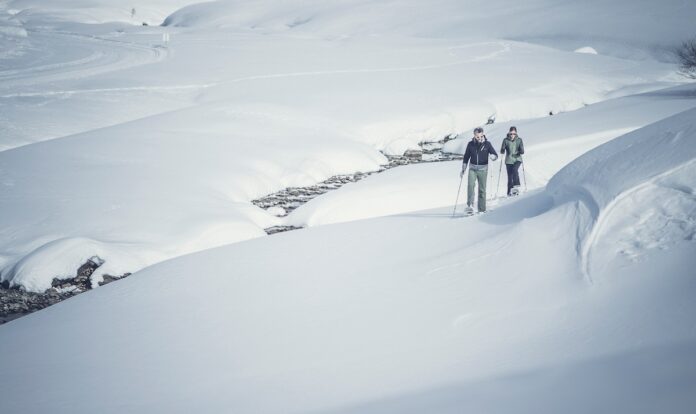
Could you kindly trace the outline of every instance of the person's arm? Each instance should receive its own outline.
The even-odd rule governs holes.
[[[463,160],[463,165],[462,169],[463,171],[466,167],[472,155],[471,152],[471,145],[467,144]]]
[[[495,157],[496,160],[498,158],[498,154],[495,150],[492,144],[488,140],[489,153],[492,153]]]
[[[464,156],[462,167],[460,174],[460,178],[463,178],[465,172],[467,167],[468,162],[471,157],[470,145],[467,145]]]
[[[502,143],[500,152],[501,154],[505,154],[506,149],[506,145],[505,138]]]
[[[517,138],[521,140],[520,141],[518,149],[518,155],[522,155],[526,152],[524,152],[524,148],[523,141],[519,137]]]

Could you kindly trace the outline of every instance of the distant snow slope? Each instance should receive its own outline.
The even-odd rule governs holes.
[[[237,0],[220,0],[188,5],[168,16],[164,23],[165,26],[232,28],[252,28],[259,31],[287,31],[335,36],[394,35],[411,35],[427,37],[487,37],[529,39],[567,45],[565,49],[571,51],[584,46],[595,46],[600,53],[625,53],[642,49],[645,56],[650,49],[672,45],[674,38],[687,38],[693,35],[691,24],[695,6],[689,2],[673,0],[657,3],[650,0],[605,2],[598,0],[592,0],[581,3],[570,0],[533,0],[522,3],[511,0],[486,1],[482,0],[433,0],[426,3],[416,0],[395,0],[377,1],[355,0],[298,0],[290,2],[279,2],[272,0],[242,1]]]
[[[694,405],[696,331],[694,327],[696,279],[693,269],[696,246],[690,227],[672,226],[652,245],[654,227],[625,226],[618,218],[669,208],[674,217],[687,217],[694,210],[696,109],[690,109],[593,149],[554,175],[547,189],[525,196],[484,216],[451,220],[448,208],[301,230],[209,250],[155,265],[130,277],[0,327],[1,354],[0,407],[6,413],[179,412],[395,412],[404,413],[477,411],[534,413],[549,407],[565,412],[612,411],[688,413]],[[642,231],[639,261],[620,253],[625,246],[613,243],[632,229]],[[642,193],[655,185],[682,193],[679,198]],[[627,215],[615,216],[616,208],[622,208]],[[648,204],[627,203],[634,197]]]
[[[0,279],[36,291],[49,286],[53,277],[70,277],[76,263],[98,254],[106,263],[95,275],[94,285],[105,274],[136,271],[142,267],[178,255],[263,235],[263,228],[281,221],[249,204],[252,198],[290,186],[312,184],[333,174],[377,169],[385,160],[380,151],[397,155],[425,140],[438,140],[446,135],[469,131],[495,113],[498,123],[527,119],[531,140],[544,136],[552,147],[553,134],[533,129],[533,119],[589,106],[586,111],[547,123],[563,129],[562,119],[591,117],[594,134],[581,144],[530,154],[530,186],[541,187],[561,166],[602,141],[689,107],[691,99],[649,97],[656,105],[644,104],[645,119],[636,111],[629,122],[609,123],[599,110],[590,116],[592,105],[613,98],[675,86],[683,82],[663,53],[690,34],[690,17],[696,13],[696,2],[583,2],[540,0],[528,3],[440,0],[435,2],[399,1],[226,1],[204,2],[149,0],[135,4],[97,0],[11,0],[0,5]],[[140,26],[145,15],[153,23],[166,20],[165,26]],[[599,54],[573,53],[579,47],[593,47]],[[548,158],[531,158],[543,153],[558,154]]]
[[[133,24],[140,24],[144,22],[153,25],[159,25],[167,15],[188,4],[200,3],[200,0],[139,0],[135,1],[129,0],[7,0],[2,2],[8,11],[22,19],[28,19],[45,16],[54,19],[56,18],[67,21],[94,24],[118,21]]]

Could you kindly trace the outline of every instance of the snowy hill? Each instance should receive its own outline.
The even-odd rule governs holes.
[[[16,30],[0,38],[9,48],[1,62],[0,178],[5,196],[0,199],[0,280],[30,290],[43,291],[53,279],[70,277],[80,265],[96,255],[104,263],[91,281],[95,287],[104,275],[118,276],[178,255],[263,235],[266,228],[283,222],[250,204],[251,199],[288,187],[314,184],[336,174],[375,170],[387,161],[379,151],[398,155],[421,142],[468,131],[495,113],[498,122],[541,117],[618,97],[678,85],[673,64],[653,59],[656,45],[672,44],[685,37],[690,5],[676,2],[670,11],[661,5],[593,3],[584,7],[589,15],[603,16],[618,7],[626,9],[620,25],[604,25],[599,17],[592,26],[567,24],[577,13],[576,3],[545,0],[519,7],[505,1],[496,3],[440,1],[435,5],[412,2],[254,2],[228,1],[201,3],[151,1],[136,7],[170,14],[162,28],[126,24],[113,10],[130,11],[121,3],[92,2],[78,10],[98,16],[91,20],[65,12],[79,9],[73,1],[18,0],[3,3],[6,26]],[[563,165],[593,146],[660,118],[652,115],[612,129],[593,121],[598,139],[566,150],[561,159],[530,160],[530,184],[541,186]],[[692,100],[670,96],[649,100],[643,111],[667,116],[692,106]],[[628,43],[624,24],[648,28]],[[579,42],[595,48],[599,54],[573,53]],[[580,115],[568,138],[584,132]],[[656,15],[665,16],[670,24],[647,24]],[[552,44],[542,39],[567,39],[566,45]],[[544,125],[528,138],[542,137]]]
[[[140,24],[144,23],[159,25],[167,15],[188,4],[197,3],[197,0],[141,0],[136,2],[120,0],[5,0],[3,5],[5,9],[21,21],[29,21],[39,19],[57,20],[66,22],[94,24],[116,22],[122,22],[132,24]]]
[[[86,262],[96,265],[84,294],[0,326],[0,413],[115,413],[460,412],[691,412],[696,404],[694,242],[696,238],[696,85],[677,74],[670,48],[692,36],[696,2],[534,0],[530,2],[495,1],[231,0],[210,1],[0,0],[0,292],[48,294],[57,281],[72,278]],[[485,133],[497,149],[512,124],[525,141],[524,196],[502,198],[505,177],[499,160],[489,170],[490,213],[472,218],[452,217],[461,164],[458,160],[396,167],[316,197],[282,218],[252,202],[282,189],[311,186],[336,176],[373,172],[422,143],[440,141],[444,151],[460,155],[474,128],[490,121]],[[309,228],[268,236],[267,230],[277,225]],[[100,282],[131,273],[129,277],[99,288]]]
[[[544,118],[498,123],[487,128],[488,135],[497,146],[511,125],[516,124],[526,140],[527,153],[524,171],[525,183],[531,189],[544,187],[552,176],[582,153],[623,134],[696,106],[696,88],[693,84],[607,100],[578,110]],[[454,202],[453,188],[457,188],[458,176],[453,173],[461,169],[460,162],[423,164],[391,171],[345,187],[312,200],[299,208],[284,220],[285,224],[297,226],[312,226],[367,218],[444,206]],[[491,192],[489,198],[504,194],[506,175],[501,166],[494,165],[490,173]],[[463,153],[470,136],[464,135],[443,145],[446,151]],[[491,203],[495,204],[499,201],[492,198]]]
[[[581,412],[591,406],[612,410],[688,412],[695,402],[689,385],[695,383],[692,354],[696,343],[693,271],[695,190],[694,153],[688,144],[696,137],[696,110],[689,110],[593,149],[555,175],[547,188],[479,218],[451,220],[448,208],[299,231],[218,248],[155,265],[127,279],[21,319],[0,329],[3,346],[1,396],[8,411],[41,412],[65,404],[73,413],[130,411],[283,412],[385,412],[459,411],[465,406],[499,412],[535,412],[541,405]],[[654,229],[663,229],[657,245],[634,246],[638,251],[628,255],[619,241],[635,227],[622,225],[625,216],[648,214],[655,218]],[[686,221],[682,227],[654,213],[665,207]],[[667,199],[644,189],[656,186],[681,194]],[[84,392],[78,399],[70,394],[76,387]],[[23,372],[42,372],[27,378]],[[609,238],[601,234],[614,227]],[[591,403],[583,398],[593,391]]]

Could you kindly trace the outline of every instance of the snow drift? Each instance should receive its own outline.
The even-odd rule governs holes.
[[[110,273],[135,270],[171,257],[264,235],[263,228],[281,221],[249,204],[252,198],[294,185],[309,185],[334,174],[377,169],[385,160],[381,153],[399,154],[423,141],[469,131],[494,113],[498,122],[544,117],[548,114],[578,109],[604,100],[670,86],[682,81],[654,52],[683,39],[694,4],[672,2],[670,7],[647,2],[583,3],[543,0],[518,6],[509,1],[468,3],[446,0],[426,4],[421,2],[305,1],[279,3],[267,1],[169,2],[154,0],[132,5],[121,2],[59,0],[16,0],[0,3],[1,26],[11,28],[12,36],[0,35],[0,212],[0,279],[32,291],[50,286],[51,277],[67,277],[70,267],[99,253]],[[541,187],[559,167],[588,149],[627,130],[598,130],[592,145],[573,147],[555,162],[539,159],[533,187]],[[618,125],[633,129],[689,106],[690,100],[674,98],[643,120]],[[150,10],[153,17],[167,15],[167,25],[142,27],[137,19]],[[598,55],[572,53],[576,48],[591,45]],[[57,259],[68,246],[74,246],[63,262]],[[578,24],[578,16],[592,16],[591,23]],[[602,117],[596,113],[592,119],[602,125]],[[659,15],[663,24],[650,24]]]
[[[617,253],[621,246],[608,244],[601,231],[616,204],[650,183],[671,183],[685,198],[673,207],[683,215],[692,211],[696,189],[692,168],[696,155],[689,145],[696,136],[696,110],[692,109],[631,133],[592,150],[552,177],[548,189],[529,194],[482,217],[452,221],[449,208],[313,228],[230,245],[159,263],[123,280],[5,325],[0,330],[2,376],[0,380],[0,406],[4,412],[175,412],[203,411],[208,412],[460,412],[467,409],[491,412],[538,412],[541,406],[577,413],[593,409],[689,412],[695,402],[692,390],[696,380],[692,355],[696,345],[693,259],[694,237],[680,237],[647,252],[639,262]],[[596,268],[594,255],[582,255],[583,246],[605,249],[610,261]],[[626,204],[629,214],[670,205],[670,198],[659,204]],[[584,276],[582,262],[588,260],[592,284]]]
[[[660,222],[649,225],[659,227],[668,226],[670,220],[682,220],[682,225],[676,233],[665,234],[665,237],[681,240],[693,240],[696,222],[691,214],[696,207],[693,193],[696,186],[696,177],[693,173],[696,162],[696,148],[692,144],[696,134],[696,110],[692,109],[618,138],[580,157],[564,168],[549,182],[547,190],[554,198],[556,203],[576,203],[582,212],[576,232],[579,237],[582,267],[586,277],[591,278],[590,266],[592,262],[589,256],[596,247],[598,236],[610,222],[607,218],[617,209],[624,215],[631,215],[635,210],[653,211],[677,204],[683,211],[674,211],[674,216],[653,217]],[[639,202],[624,202],[634,194],[649,187],[654,187],[657,182],[675,181],[682,184],[673,187],[677,194],[663,194],[659,197],[650,197]],[[662,238],[661,244],[675,242]],[[635,223],[626,223],[632,227]]]
[[[296,128],[294,138],[284,127],[284,123],[265,115],[263,128],[253,113],[227,111],[219,106],[202,108],[195,112],[167,114],[80,135],[0,152],[0,183],[3,193],[0,203],[0,238],[5,257],[0,257],[1,279],[29,290],[40,291],[50,288],[53,278],[70,278],[79,266],[96,254],[106,262],[93,276],[94,287],[105,273],[116,276],[168,258],[220,245],[265,235],[263,228],[278,224],[276,218],[249,203],[251,199],[285,187],[311,184],[334,175],[360,170],[375,170],[385,161],[382,155],[362,144],[336,138],[330,147],[315,131]],[[259,137],[251,141],[235,135],[235,130],[249,131],[244,123],[252,123]],[[189,121],[207,119],[206,128],[189,131]],[[152,131],[145,135],[138,132],[144,129]]]

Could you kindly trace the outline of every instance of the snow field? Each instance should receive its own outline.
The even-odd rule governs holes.
[[[694,182],[687,178],[694,155],[682,145],[694,137],[694,110],[689,110],[600,146],[568,165],[551,180],[548,189],[527,195],[488,214],[469,219],[450,219],[448,208],[312,228],[208,250],[154,265],[131,277],[13,322],[0,330],[7,357],[3,358],[2,400],[10,411],[40,412],[57,401],[70,401],[71,412],[127,410],[140,413],[157,408],[182,413],[196,407],[213,413],[233,409],[243,412],[371,412],[387,405],[397,411],[418,412],[424,407],[441,407],[442,412],[455,412],[462,407],[488,407],[494,412],[509,412],[511,405],[529,413],[541,404],[562,408],[569,400],[579,402],[571,411],[591,406],[621,408],[659,407],[685,413],[693,400],[689,385],[694,379],[689,356],[696,339],[692,321],[694,281],[690,267],[694,241],[676,237],[667,249],[646,247],[643,262],[625,262],[617,255],[607,267],[592,266],[595,255],[580,255],[586,242],[605,243],[591,236],[594,228],[604,228],[615,202],[646,183],[680,179],[679,185],[693,194]],[[31,380],[31,386],[18,379],[25,370],[46,366],[50,357],[56,367]],[[637,167],[615,161],[616,155],[634,150]],[[656,158],[651,141],[675,143]],[[67,388],[78,386],[91,397],[72,400]],[[591,279],[584,276],[582,262],[590,259]],[[113,380],[108,389],[95,380],[105,376]],[[632,375],[627,388],[625,373],[639,368],[641,375]],[[590,403],[582,397],[601,388]],[[634,204],[629,215],[643,208]]]
[[[682,1],[576,2],[562,0],[461,2],[269,1],[170,2],[147,0],[136,5],[98,0],[10,0],[0,4],[0,280],[28,290],[44,291],[55,277],[69,277],[88,259],[103,261],[91,280],[96,287],[105,275],[135,274],[0,327],[0,413],[11,413],[368,412],[689,412],[693,410],[695,325],[694,278],[694,87],[675,75],[667,50],[690,35],[696,4]],[[509,125],[516,125],[527,147],[525,170],[529,192],[515,200],[498,201],[492,212],[466,219],[451,219],[460,166],[456,162],[400,167],[324,195],[281,219],[250,204],[251,199],[288,187],[311,185],[336,174],[377,170],[388,154],[399,154],[423,141],[461,134],[445,148],[456,153],[472,131],[492,115],[497,121],[485,131],[498,148]],[[312,228],[266,237],[263,228],[290,223]],[[490,188],[497,182],[497,164],[492,164]],[[139,26],[147,18],[164,26]]]

